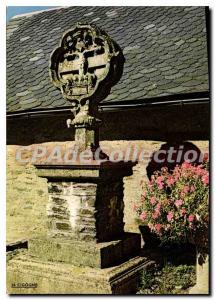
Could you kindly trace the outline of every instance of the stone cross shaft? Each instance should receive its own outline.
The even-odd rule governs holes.
[[[90,115],[89,111],[90,111],[89,105],[90,105],[89,101],[87,100],[85,105],[84,105],[80,107],[80,111],[75,115],[75,117],[71,123],[75,128],[75,139],[76,143],[78,146],[80,151],[85,151],[83,150],[89,149],[93,151],[97,149],[99,146],[99,127],[101,122],[102,121],[97,118],[91,115]]]

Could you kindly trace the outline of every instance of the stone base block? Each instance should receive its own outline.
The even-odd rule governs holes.
[[[101,269],[86,267],[73,266],[69,264],[49,262],[43,263],[40,260],[28,255],[26,250],[26,254],[22,253],[17,255],[8,262],[7,271],[7,293],[12,294],[92,294],[133,294],[137,292],[140,277],[142,270],[151,266],[153,263],[142,257],[135,257],[122,264],[111,268]]]
[[[132,257],[133,257],[139,254],[141,246],[141,238],[139,234],[133,233],[125,233],[121,239],[119,240],[108,242],[98,243],[79,241],[60,239],[52,238],[34,239],[30,240],[28,244],[29,254],[35,256],[39,258],[43,261],[63,262],[78,266],[87,266],[97,268],[105,268],[113,266],[121,263]]]

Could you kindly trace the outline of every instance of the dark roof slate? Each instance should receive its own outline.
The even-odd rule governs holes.
[[[69,106],[69,102],[63,99],[61,92],[54,87],[50,81],[48,65],[51,52],[58,45],[63,32],[69,29],[77,22],[85,22],[94,23],[105,30],[119,45],[123,51],[125,58],[124,72],[118,84],[113,87],[110,94],[103,102],[108,102],[140,99],[145,100],[154,97],[168,95],[208,91],[208,68],[205,7],[68,7],[15,18],[10,21],[7,26],[7,111],[12,112],[25,110],[57,108],[64,106]]]

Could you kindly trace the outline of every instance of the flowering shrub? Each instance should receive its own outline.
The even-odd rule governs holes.
[[[167,168],[162,168],[160,172],[155,172],[151,179],[148,183],[143,184],[143,190],[141,202],[135,209],[142,224],[148,225],[152,232],[156,233],[160,238],[162,243],[171,242],[185,242],[191,238],[195,241],[201,233],[208,229],[208,210],[209,188],[209,178],[208,163],[207,161],[202,164],[197,166],[192,165],[186,161],[180,166],[176,166],[172,173],[168,172]]]

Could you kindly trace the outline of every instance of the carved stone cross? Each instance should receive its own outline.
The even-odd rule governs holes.
[[[122,73],[123,57],[119,47],[116,43],[111,40],[107,33],[93,25],[85,24],[78,24],[62,36],[59,47],[54,50],[51,56],[50,65],[50,76],[53,83],[56,87],[60,89],[65,99],[71,102],[73,107],[72,111],[75,112],[75,118],[72,123],[69,119],[66,124],[75,126],[75,139],[81,150],[88,148],[97,148],[99,141],[99,125],[101,121],[96,118],[97,108],[98,102],[102,100],[109,92],[111,87],[118,81]]]
[[[25,281],[38,283],[37,293],[42,294],[49,292],[56,294],[127,294],[136,292],[141,271],[148,263],[146,258],[139,256],[141,244],[140,234],[124,231],[123,177],[132,175],[132,167],[136,164],[131,162],[117,162],[95,160],[91,163],[81,164],[60,164],[43,162],[35,166],[39,177],[47,178],[49,195],[47,210],[47,235],[29,239],[27,252],[16,259],[10,259],[10,279],[12,283]],[[70,124],[75,126],[75,139],[81,151],[89,147],[93,150],[99,146],[99,137],[98,132],[100,121],[96,116],[98,102],[107,96],[111,88],[119,79],[122,72],[123,58],[119,48],[105,32],[92,25],[84,25],[78,24],[73,28],[64,34],[59,47],[51,54],[50,70],[51,79],[55,86],[60,89],[64,97],[72,103],[76,112],[75,117]]]

